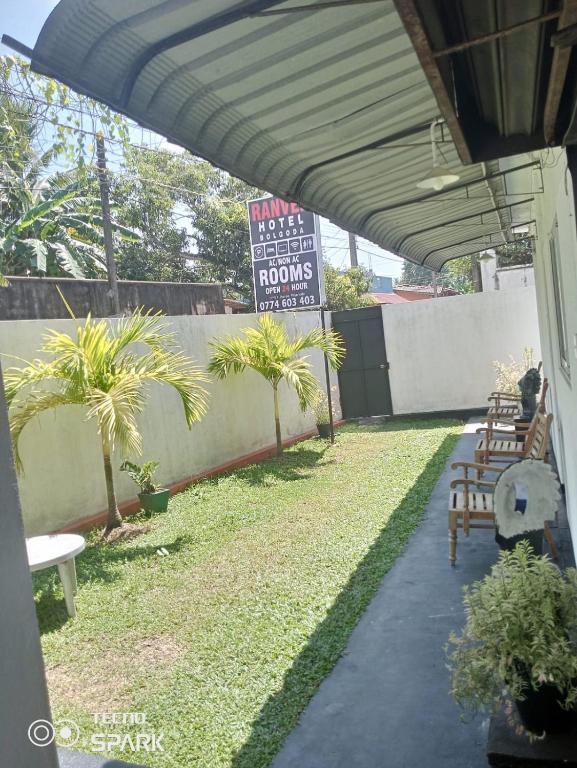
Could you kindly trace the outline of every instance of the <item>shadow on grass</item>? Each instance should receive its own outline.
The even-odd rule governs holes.
[[[464,423],[469,419],[456,416],[431,414],[430,416],[425,415],[409,416],[390,416],[361,418],[347,422],[341,429],[346,432],[356,431],[385,432],[402,432],[414,430],[421,431],[453,426],[460,423]]]
[[[170,543],[135,546],[128,546],[100,543],[89,545],[76,559],[77,578],[79,586],[89,583],[112,583],[122,577],[122,567],[127,563],[135,560],[156,557],[161,546],[171,554],[178,552],[188,543],[188,537],[180,536]],[[40,631],[42,635],[57,630],[70,620],[65,606],[63,590],[56,566],[33,573],[34,594]]]
[[[450,455],[458,440],[458,435],[448,435],[391,516],[387,523],[336,599],[327,616],[317,628],[285,676],[282,689],[267,700],[253,724],[251,735],[232,760],[232,768],[264,768],[269,765],[291,731],[295,726],[301,713],[323,680],[335,665],[345,648],[351,633],[375,594],[382,579],[392,566],[421,520],[425,507]]]
[[[265,485],[272,479],[282,481],[292,481],[303,480],[311,477],[311,473],[306,471],[313,468],[323,461],[329,444],[325,443],[314,450],[298,445],[293,449],[284,452],[281,457],[274,457],[246,467],[235,469],[230,473],[240,480],[254,486]],[[326,464],[335,463],[331,459],[323,463]]]

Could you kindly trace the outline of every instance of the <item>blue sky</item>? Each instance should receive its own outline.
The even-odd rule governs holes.
[[[8,34],[32,48],[42,26],[53,7],[57,4],[57,0],[0,0],[0,34]],[[371,268],[375,274],[399,277],[401,272],[402,260],[376,246],[368,241],[358,238],[358,262]],[[321,225],[324,250],[331,263],[340,268],[346,268],[349,263],[347,234],[331,223],[323,219]],[[0,44],[0,54],[9,54],[13,52]]]

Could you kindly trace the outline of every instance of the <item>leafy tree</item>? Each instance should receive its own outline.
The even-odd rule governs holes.
[[[4,274],[43,274],[79,277],[100,275],[105,267],[101,214],[95,181],[84,169],[61,172],[54,170],[56,161],[66,149],[66,141],[53,136],[42,150],[41,136],[44,124],[34,103],[12,95],[8,88],[0,88],[0,272]],[[4,59],[0,59],[0,86],[5,83],[10,71]],[[121,226],[115,226],[117,234],[131,240],[137,239],[135,233]]]
[[[186,153],[176,154],[172,152],[129,148],[125,155],[125,165],[123,175],[114,182],[114,193],[123,222],[139,230],[142,236],[142,246],[121,245],[118,250],[119,275],[127,279],[154,279],[184,281],[198,280],[222,282],[228,293],[252,302],[252,271],[246,200],[259,195],[257,191],[206,162]]]
[[[334,311],[346,310],[375,304],[374,298],[369,295],[372,279],[372,273],[362,267],[354,267],[342,273],[330,264],[324,263],[325,290],[328,309]]]
[[[473,257],[467,256],[448,261],[437,275],[437,282],[438,286],[452,289],[461,293],[470,293],[475,291],[476,280],[475,275],[476,263]],[[433,281],[433,270],[405,260],[403,266],[400,280],[400,284],[405,285],[430,286]]]
[[[190,260],[191,232],[179,223],[177,210],[184,210],[181,201],[187,194],[187,187],[194,189],[202,184],[193,164],[173,153],[128,147],[124,155],[124,167],[122,173],[112,178],[112,192],[119,218],[141,235],[138,243],[123,242],[117,245],[115,252],[119,277],[123,279],[189,282],[196,279]]]
[[[116,446],[124,453],[141,453],[142,440],[135,417],[144,409],[146,392],[151,382],[164,383],[174,388],[180,396],[188,426],[201,419],[206,410],[207,393],[200,384],[206,378],[189,358],[175,348],[174,337],[162,324],[160,315],[139,312],[113,326],[103,320],[97,322],[88,317],[77,330],[76,338],[54,330],[48,332],[40,352],[48,361],[36,359],[19,368],[10,368],[5,372],[6,396],[10,411],[10,425],[17,465],[22,467],[18,446],[21,432],[33,418],[45,411],[64,405],[80,405],[87,409],[87,417],[96,421],[101,440],[108,504],[107,532],[123,524],[116,501],[111,460],[111,455]],[[134,351],[133,344],[146,345],[148,352]]]
[[[200,279],[221,281],[230,295],[241,298],[250,304],[253,304],[253,284],[249,229],[247,215],[246,201],[251,198],[258,197],[260,193],[243,182],[221,171],[211,179],[211,194],[200,201],[195,212],[194,222],[196,246],[200,263],[197,268],[197,274]]]
[[[514,236],[512,241],[495,248],[498,266],[503,267],[532,264],[534,251],[534,237],[522,234],[518,234]]]
[[[455,259],[448,261],[443,267],[440,273],[441,283],[444,287],[450,288],[464,294],[475,292],[476,286],[480,284],[475,273],[478,268],[476,259],[470,256]]]
[[[25,104],[30,115],[41,128],[37,136],[40,145],[44,143],[51,147],[57,147],[59,155],[71,165],[81,170],[95,158],[95,148],[92,136],[98,133],[126,148],[129,138],[129,123],[124,117],[97,101],[74,91],[56,80],[32,72],[29,62],[14,56],[0,56],[0,91],[21,105]],[[46,150],[40,146],[40,154]]]
[[[400,280],[399,282],[403,285],[430,285],[432,280],[432,270],[404,259]]]
[[[318,348],[326,354],[330,364],[334,369],[338,368],[345,354],[345,350],[340,336],[333,331],[324,332],[320,329],[316,329],[306,334],[290,339],[283,324],[273,319],[271,315],[266,314],[259,316],[256,328],[247,328],[243,331],[245,338],[238,337],[212,343],[213,353],[208,369],[219,379],[223,379],[232,374],[242,373],[246,368],[250,368],[265,378],[271,385],[273,392],[277,455],[282,454],[282,443],[278,391],[279,385],[283,380],[296,391],[300,406],[303,412],[316,401],[318,390],[318,383],[311,371],[308,359],[298,355],[305,349]]]

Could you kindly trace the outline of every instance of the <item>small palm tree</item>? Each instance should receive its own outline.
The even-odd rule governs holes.
[[[271,384],[273,391],[277,454],[282,454],[282,444],[278,392],[279,383],[283,380],[296,391],[303,412],[313,404],[318,392],[318,383],[311,371],[307,357],[298,356],[303,350],[316,347],[325,353],[332,368],[337,370],[346,352],[340,336],[336,332],[317,329],[291,340],[283,324],[275,321],[271,315],[265,314],[258,318],[257,328],[247,328],[242,331],[246,338],[230,338],[210,344],[215,349],[208,370],[218,378],[224,379],[231,373],[240,373],[249,367],[261,375]]]
[[[27,424],[40,413],[59,406],[80,405],[88,409],[87,418],[96,420],[101,440],[108,502],[107,532],[122,524],[115,496],[111,459],[111,454],[116,446],[124,453],[141,453],[142,441],[135,417],[144,408],[146,389],[151,381],[171,385],[180,395],[188,427],[201,419],[206,410],[207,393],[199,383],[206,380],[206,376],[183,354],[174,347],[174,335],[166,330],[159,314],[144,313],[138,309],[134,315],[113,326],[104,320],[95,321],[89,316],[77,330],[76,339],[66,334],[52,330],[47,333],[40,351],[53,359],[48,362],[37,359],[26,363],[26,367],[6,369],[5,377],[7,402],[10,408],[10,425],[17,467],[22,467],[18,446],[20,435]],[[145,344],[148,349],[142,353],[130,348],[135,343]],[[20,392],[25,396],[15,398]]]

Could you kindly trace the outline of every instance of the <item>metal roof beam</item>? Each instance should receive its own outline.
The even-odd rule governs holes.
[[[556,10],[527,20],[478,37],[473,39],[449,46],[439,50],[432,50],[432,57],[438,58],[462,51],[478,45],[494,41],[522,30],[530,26],[543,23],[558,18],[562,11]]]
[[[545,143],[549,145],[555,143],[555,129],[562,96],[572,51],[571,47],[556,47],[553,54],[544,112],[543,125]],[[558,27],[559,31],[577,22],[577,0],[565,0],[559,19]]]
[[[500,229],[494,232],[476,236],[457,242],[441,246],[430,251],[425,255],[424,262],[433,254],[447,249],[456,247],[483,238],[489,238],[506,232],[509,228],[505,229]],[[526,226],[534,222],[536,220],[529,220],[531,221],[520,222],[513,225],[513,227]],[[506,237],[503,244],[507,242]],[[500,244],[495,244],[496,248]]]
[[[400,250],[408,239],[414,236],[438,229],[467,221],[481,216],[481,225],[482,223],[482,216],[494,213],[498,210],[502,210],[510,209],[515,206],[526,204],[531,202],[535,199],[531,197],[520,201],[494,207],[475,213],[445,221],[437,224],[419,229],[405,235],[395,248]]]
[[[429,130],[431,123],[426,123],[398,132],[382,139],[377,140],[361,147],[345,152],[323,161],[314,164],[305,169],[297,178],[291,189],[291,194],[295,200],[299,198],[305,184],[312,173],[319,169],[340,161],[347,159],[368,151],[379,149],[398,140]],[[430,146],[430,144],[425,144],[425,146]]]
[[[395,203],[372,211],[365,215],[358,225],[362,227],[367,225],[371,218],[380,214],[433,199],[460,189],[464,189],[477,184],[483,183],[489,179],[501,177],[511,173],[529,168],[540,166],[540,161],[531,161],[512,168],[502,170],[468,181],[453,184],[443,190],[431,192],[399,203]]]
[[[499,210],[496,195],[494,190],[491,184],[490,180],[486,180],[486,185],[492,202],[495,209],[496,209],[499,222],[503,230],[506,225]],[[482,163],[482,168],[485,175],[487,175],[487,167],[486,163]],[[505,194],[506,192],[506,176],[504,179]],[[506,238],[507,237],[503,236],[503,241],[506,242]]]
[[[493,244],[495,245],[490,245],[485,248],[477,249],[473,251],[464,254],[460,254],[446,258],[444,264],[448,261],[454,260],[460,258],[464,258],[470,256],[474,256],[485,250],[501,247],[498,245]],[[419,262],[420,266],[427,266],[424,261]],[[513,240],[509,240],[505,243],[508,244],[514,242]],[[534,237],[532,234],[526,237]],[[426,268],[432,269],[430,266]]]
[[[395,7],[412,42],[422,68],[430,84],[442,115],[446,122],[456,147],[459,157],[464,164],[472,164],[472,156],[456,112],[455,106],[446,86],[437,61],[434,57],[426,32],[416,7],[414,0],[394,0]],[[431,120],[435,116],[431,115]]]
[[[246,5],[220,13],[203,21],[186,28],[158,41],[146,49],[133,63],[127,75],[119,102],[120,107],[124,108],[128,105],[138,77],[142,70],[155,58],[163,53],[184,43],[189,42],[242,20],[252,17],[262,11],[287,1],[285,0],[254,0]]]
[[[285,14],[294,13],[314,12],[321,10],[354,5],[362,5],[387,2],[384,0],[330,0],[325,2],[320,2],[314,5],[304,6],[295,6],[284,9],[267,10],[256,12],[252,15],[258,17],[281,15]]]

